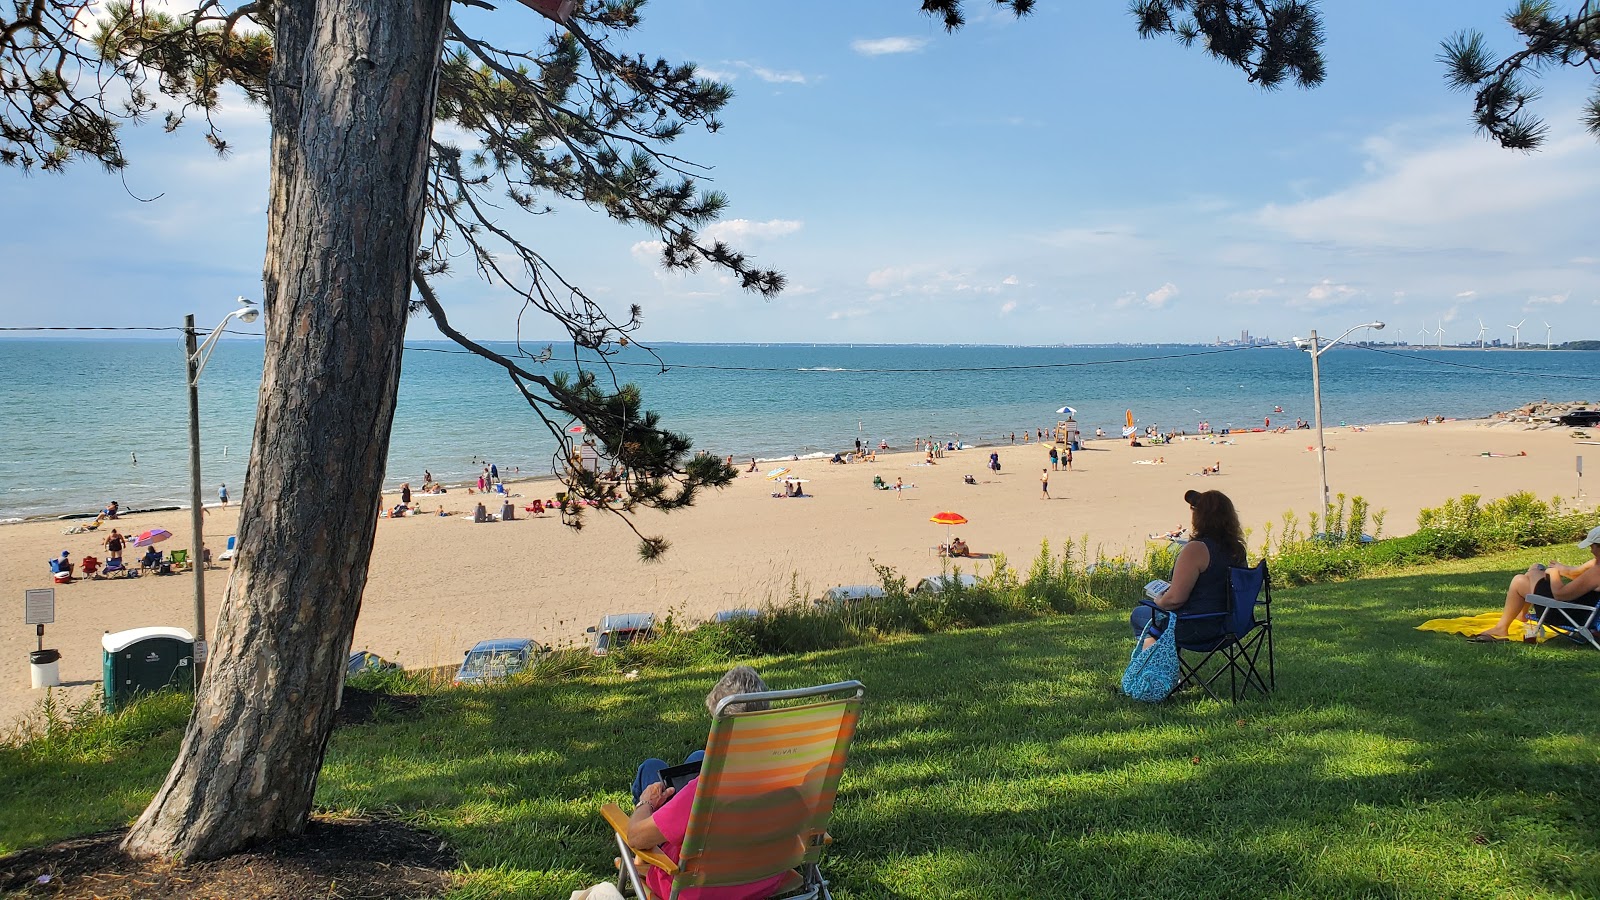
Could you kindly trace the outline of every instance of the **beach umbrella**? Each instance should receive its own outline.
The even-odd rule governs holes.
[[[775,480],[781,478],[791,471],[790,467],[780,467],[767,472],[765,477],[771,480]]]
[[[947,526],[947,545],[950,541],[951,531],[951,526],[967,524],[969,519],[958,513],[950,511],[941,511],[930,517],[930,521],[936,524],[943,524]]]
[[[141,532],[129,543],[133,547],[144,547],[167,540],[173,536],[171,532],[163,528],[157,527]]]
[[[1070,418],[1076,418],[1076,412],[1075,408],[1068,406],[1064,406],[1056,410],[1057,415],[1064,415]]]

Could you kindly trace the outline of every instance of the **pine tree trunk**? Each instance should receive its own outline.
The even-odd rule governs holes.
[[[275,55],[271,72],[272,174],[264,281],[265,367],[240,521],[238,548],[200,693],[175,765],[123,845],[133,854],[170,856],[185,861],[215,858],[256,843],[302,832],[309,814],[366,578],[393,418],[414,255],[419,244],[429,140],[448,0],[280,0],[273,4]]]

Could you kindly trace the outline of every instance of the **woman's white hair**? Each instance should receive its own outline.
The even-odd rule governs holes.
[[[706,705],[711,714],[715,715],[719,703],[725,698],[739,694],[764,692],[769,689],[758,673],[751,666],[739,665],[730,670],[723,676],[706,697]],[[770,702],[762,700],[728,705],[727,712],[753,712],[770,708]]]

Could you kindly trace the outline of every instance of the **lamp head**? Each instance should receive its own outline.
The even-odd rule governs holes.
[[[244,323],[253,323],[259,316],[259,311],[254,302],[242,296],[238,296],[236,301],[242,305],[241,309],[235,311],[235,315]]]
[[[1385,327],[1385,323],[1380,321],[1371,324],[1370,327],[1376,330],[1383,330]]]

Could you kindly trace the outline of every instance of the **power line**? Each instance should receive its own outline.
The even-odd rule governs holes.
[[[1419,362],[1449,367],[1491,372],[1499,375],[1516,377],[1543,378],[1589,381],[1600,380],[1600,376],[1574,374],[1526,372],[1428,358],[1359,344],[1354,346],[1374,352]]]
[[[987,366],[919,367],[913,368],[787,367],[736,366],[614,360],[590,361],[596,365],[650,368],[669,371],[674,369],[708,371],[827,374],[911,374],[974,373],[1081,368],[1152,362],[1201,357],[1244,351],[1288,348],[1290,342],[1223,348],[1171,354],[1103,360]],[[1349,346],[1420,363],[1487,372],[1503,376],[1585,381],[1598,381],[1600,376],[1575,374],[1527,372],[1422,357],[1355,342]],[[181,326],[0,326],[0,332],[133,331],[158,332],[185,330]],[[474,351],[462,348],[444,348],[403,345],[405,351],[471,355],[478,356]],[[258,337],[259,333],[225,330],[226,334]],[[210,334],[208,329],[196,329],[197,334]]]
[[[68,331],[184,331],[184,326],[39,326],[19,327],[0,327],[0,331],[11,332]]]
[[[604,365],[640,367],[670,370],[674,369],[743,372],[827,374],[902,374],[995,372],[1086,367],[1127,364],[1206,356],[1243,351],[1283,347],[1284,343],[1246,347],[1233,347],[1173,354],[1106,360],[985,366],[920,367],[908,368],[802,367],[798,366],[780,367],[739,366],[612,360],[603,361]],[[478,355],[469,350],[461,349],[417,347],[406,344],[405,349],[411,351]],[[591,364],[602,364],[601,360]]]

